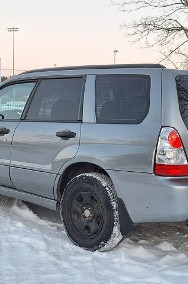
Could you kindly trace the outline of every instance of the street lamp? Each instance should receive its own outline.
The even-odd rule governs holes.
[[[2,77],[1,70],[1,57],[0,60],[0,84],[1,82],[1,75]]]
[[[116,64],[116,53],[119,52],[116,48],[113,52],[114,52],[114,64]]]
[[[13,27],[11,28],[7,28],[8,32],[12,32],[13,34],[13,77],[14,75],[14,32],[16,32],[20,29],[19,28]]]

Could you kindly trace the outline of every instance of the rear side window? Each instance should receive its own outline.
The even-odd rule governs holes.
[[[177,91],[179,105],[180,113],[185,124],[188,129],[188,75],[179,75],[176,77],[176,81]]]
[[[62,78],[58,79],[42,79],[37,89],[27,114],[26,119],[30,120],[47,121],[77,121],[81,119],[81,104],[83,89],[83,78]]]
[[[150,95],[150,77],[146,75],[100,75],[96,77],[96,119],[98,123],[134,123],[136,124],[141,123],[148,113],[149,109]]]

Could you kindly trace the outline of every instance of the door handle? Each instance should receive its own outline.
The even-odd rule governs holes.
[[[9,133],[11,131],[9,129],[4,127],[0,127],[0,136],[2,136]]]
[[[69,130],[70,129],[65,129],[65,130],[58,132],[56,132],[56,136],[61,138],[65,140],[67,140],[71,138],[74,138],[76,135],[76,133]]]

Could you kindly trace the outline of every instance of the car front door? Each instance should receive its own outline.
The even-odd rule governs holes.
[[[15,82],[13,83],[5,84],[1,87],[0,92],[0,185],[10,187],[14,187],[11,181],[9,172],[10,168],[10,160],[12,139],[14,132],[20,121],[24,108],[29,96],[31,93],[36,83],[37,82],[25,82],[23,83]]]
[[[16,129],[13,139],[11,157],[11,179],[16,189],[48,198],[54,198],[53,188],[56,177],[60,169],[64,163],[75,156],[78,150],[80,138],[81,116],[81,108],[82,94],[84,79],[80,77],[69,78],[65,77],[61,78],[42,79],[39,84],[32,100],[28,111],[25,116],[25,119],[20,122]]]

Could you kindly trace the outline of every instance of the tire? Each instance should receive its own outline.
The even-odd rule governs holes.
[[[122,238],[120,231],[119,215],[118,211],[117,198],[112,182],[107,176],[96,173],[84,173],[86,174],[81,174],[72,179],[65,188],[60,204],[60,214],[66,231],[69,238],[78,246],[91,251],[105,251],[111,249],[117,245]]]

